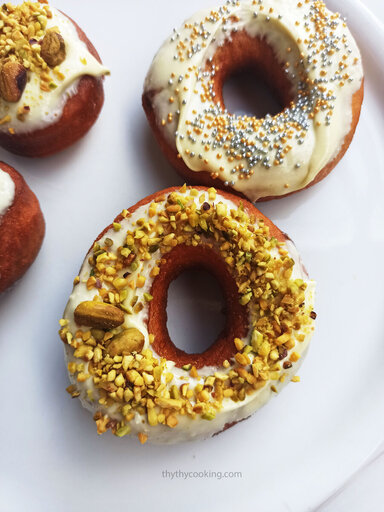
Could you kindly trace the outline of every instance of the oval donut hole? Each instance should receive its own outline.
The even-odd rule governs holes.
[[[247,106],[252,107],[252,112],[243,112],[239,114],[255,115],[260,119],[268,114],[275,115],[289,106],[296,96],[293,86],[273,50],[264,38],[252,37],[245,31],[233,32],[230,40],[226,41],[224,45],[218,47],[210,65],[215,66],[215,74],[213,78],[213,90],[218,103],[232,113],[236,114],[225,101],[223,91],[226,93],[232,79],[237,77],[238,91],[242,101],[247,100]],[[245,92],[248,98],[243,94]]]
[[[203,268],[196,267],[184,271],[171,283],[168,292],[168,305],[167,309],[168,319],[167,325],[170,336],[174,341],[175,345],[187,353],[201,353],[208,349],[217,336],[225,328],[226,303],[220,283],[212,274]]]
[[[154,279],[151,292],[154,299],[150,302],[148,314],[148,331],[156,336],[152,347],[159,355],[175,362],[177,367],[189,364],[193,365],[198,369],[204,366],[215,366],[234,356],[236,349],[233,340],[237,337],[241,338],[247,335],[248,329],[248,314],[247,307],[240,305],[236,284],[226,265],[216,252],[205,245],[194,247],[182,245],[176,247],[164,257],[165,261],[162,265],[160,274]],[[225,326],[218,336],[216,341],[204,352],[189,354],[177,347],[170,337],[167,327],[167,306],[168,290],[170,283],[186,270],[195,268],[204,269],[215,277],[221,285],[226,304],[226,319]]]

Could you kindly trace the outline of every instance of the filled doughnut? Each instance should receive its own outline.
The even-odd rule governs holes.
[[[3,4],[0,8],[0,20],[2,25],[0,29],[0,145],[11,152],[25,156],[39,157],[58,152],[77,141],[87,132],[97,119],[104,101],[103,76],[110,72],[102,65],[96,50],[75,22],[59,11],[50,7],[47,2],[25,2],[19,5]]]
[[[230,189],[253,201],[281,197],[315,184],[326,176],[343,156],[351,141],[358,121],[363,97],[363,72],[360,52],[343,18],[327,9],[324,3],[318,0],[258,0],[239,2],[231,0],[218,9],[199,12],[189,19],[166,40],[154,58],[144,83],[143,106],[154,134],[165,155],[183,177],[191,183]],[[248,115],[236,115],[227,111],[223,99],[222,86],[227,77],[237,70],[254,68],[275,92],[282,106],[280,113],[259,118]]]
[[[22,177],[16,170],[0,161],[0,293],[9,287],[25,273],[37,256],[43,240],[45,231],[45,222],[37,199]]]
[[[290,380],[298,380],[295,373],[307,349],[314,326],[315,314],[313,310],[314,282],[310,281],[292,241],[250,203],[228,193],[202,187],[191,188],[184,185],[181,189],[171,188],[148,197],[122,213],[97,238],[84,261],[60,324],[60,337],[64,341],[67,364],[71,382],[67,391],[93,413],[100,434],[110,429],[117,436],[137,434],[141,442],[170,443],[208,437],[251,415]],[[170,338],[167,328],[167,292],[170,282],[187,268],[205,268],[219,279],[226,302],[226,326],[214,343],[204,353],[187,353],[179,349]]]

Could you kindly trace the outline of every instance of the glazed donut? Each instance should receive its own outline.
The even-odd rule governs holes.
[[[181,189],[171,188],[148,197],[122,213],[96,240],[84,261],[60,324],[60,336],[64,343],[71,384],[67,390],[74,397],[79,397],[84,407],[93,412],[99,434],[109,429],[118,436],[137,434],[141,442],[170,443],[208,437],[249,416],[292,379],[307,349],[314,325],[313,299],[315,282],[309,280],[293,243],[251,204],[227,193],[201,187],[191,188],[184,185]],[[185,353],[171,341],[167,328],[167,290],[171,281],[184,270],[197,267],[205,268],[219,279],[227,304],[226,326],[212,346],[202,353]]]
[[[34,261],[40,249],[45,234],[45,222],[37,199],[17,170],[0,161],[0,293],[9,287],[23,275]]]
[[[257,0],[240,2],[232,0],[219,9],[199,12],[189,19],[167,39],[154,58],[145,81],[142,101],[150,126],[165,155],[183,177],[190,183],[229,189],[253,201],[282,197],[317,183],[327,175],[342,157],[350,144],[358,121],[363,97],[363,70],[359,50],[343,19],[328,10],[323,2],[316,0]],[[275,92],[284,110],[274,116],[268,115],[261,119],[246,115],[234,115],[225,108],[222,91],[224,80],[237,70],[255,68]]]
[[[69,146],[85,135],[97,119],[104,101],[103,76],[110,73],[102,64],[96,50],[75,22],[59,11],[48,6],[46,2],[35,3],[26,2],[14,7],[7,3],[0,8],[0,17],[4,25],[0,30],[0,132],[0,145],[9,151],[25,156],[40,157],[55,153]]]

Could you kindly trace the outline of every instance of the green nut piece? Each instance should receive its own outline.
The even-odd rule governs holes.
[[[123,437],[131,432],[131,428],[130,425],[124,425],[117,430],[115,435],[119,437]]]

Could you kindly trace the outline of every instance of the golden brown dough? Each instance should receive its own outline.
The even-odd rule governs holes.
[[[15,195],[13,203],[10,207],[0,219],[0,293],[9,287],[23,275],[28,269],[35,259],[40,249],[44,237],[45,229],[45,224],[38,200],[34,194],[30,189],[21,175],[14,168],[0,161],[0,169],[10,175],[15,185]]]

